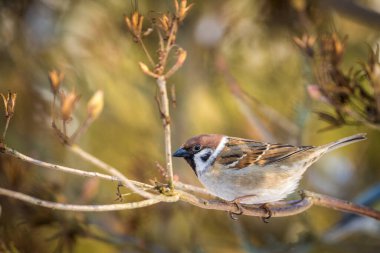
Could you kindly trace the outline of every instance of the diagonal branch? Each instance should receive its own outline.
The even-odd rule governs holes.
[[[178,200],[179,196],[173,195],[174,196],[157,195],[150,193],[139,188],[134,185],[128,178],[115,168],[83,150],[79,146],[75,145],[67,145],[70,151],[71,151],[79,156],[83,159],[89,162],[118,178],[123,184],[134,192],[145,198],[159,199],[160,201],[169,202],[174,202]]]
[[[96,205],[77,205],[60,203],[42,200],[22,193],[2,188],[0,188],[0,195],[6,196],[26,202],[31,204],[48,208],[58,210],[70,211],[83,212],[101,212],[122,210],[129,209],[133,209],[145,207],[156,204],[161,201],[157,199],[151,199],[143,200],[138,202],[134,202],[118,204]]]
[[[72,168],[65,166],[50,163],[38,160],[21,153],[9,147],[5,146],[0,148],[0,153],[5,153],[3,154],[9,155],[26,162],[45,168],[53,170],[85,177],[97,178],[115,182],[121,182],[117,177],[97,172],[90,171],[86,171]],[[150,189],[154,187],[151,185],[132,180],[129,180],[138,187],[143,188]]]
[[[275,141],[273,136],[267,129],[264,125],[262,119],[252,110],[252,106],[259,112],[261,116],[273,123],[285,131],[292,136],[296,136],[299,132],[299,127],[287,118],[282,115],[278,111],[271,107],[263,103],[256,98],[247,94],[242,88],[236,79],[232,74],[225,59],[222,54],[219,54],[215,61],[218,72],[222,74],[224,78],[226,83],[237,102],[241,111],[247,119],[249,123],[259,136],[260,139],[273,142]]]
[[[96,178],[113,182],[120,182],[120,179],[114,176],[92,171],[86,171],[65,166],[50,163],[39,160],[23,154],[16,150],[6,146],[0,146],[0,153],[5,153],[3,154],[9,155],[16,158],[28,163],[41,167],[52,170],[66,173],[76,175],[83,177]],[[176,181],[174,181],[175,188],[193,193],[196,193],[211,197],[213,197],[206,189],[191,185]],[[145,189],[154,189],[153,185],[148,184],[133,180],[130,180],[134,185],[140,188]]]

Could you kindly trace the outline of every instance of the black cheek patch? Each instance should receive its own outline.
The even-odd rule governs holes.
[[[210,158],[211,154],[212,153],[208,153],[206,154],[202,156],[201,155],[201,159],[204,163],[205,162]]]

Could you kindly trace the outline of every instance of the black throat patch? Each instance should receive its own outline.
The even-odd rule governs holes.
[[[196,175],[198,176],[196,170],[196,168],[194,160],[194,156],[193,155],[189,157],[186,157],[184,158],[190,166]]]

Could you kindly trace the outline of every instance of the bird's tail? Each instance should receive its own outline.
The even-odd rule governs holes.
[[[360,133],[358,134],[343,138],[337,141],[325,145],[322,147],[325,147],[327,152],[331,151],[349,144],[356,142],[361,141],[366,139],[366,133]]]

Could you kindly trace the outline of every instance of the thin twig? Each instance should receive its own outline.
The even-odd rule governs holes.
[[[371,208],[357,204],[347,201],[338,199],[333,197],[321,194],[308,191],[303,191],[304,196],[311,198],[312,198],[314,206],[315,205],[322,206],[344,212],[353,213],[359,215],[375,218],[374,219],[380,220],[380,211],[375,210]]]
[[[66,123],[66,121],[62,119],[62,123],[63,135],[66,136],[67,136]]]
[[[160,110],[162,113],[162,118],[164,130],[165,140],[165,148],[166,168],[168,173],[169,179],[169,187],[173,189],[173,173],[171,143],[171,132],[169,108],[169,101],[167,91],[166,81],[164,77],[162,75],[161,77],[157,79],[157,83],[159,91],[161,104],[161,108]]]
[[[240,109],[245,116],[248,120],[250,124],[263,139],[267,141],[275,141],[272,135],[266,129],[262,122],[255,114],[251,108],[253,107],[257,109],[260,113],[260,114],[273,123],[280,127],[288,133],[293,136],[297,135],[299,131],[299,127],[276,110],[273,108],[261,102],[256,98],[247,94],[241,87],[234,76],[231,73],[224,57],[220,54],[216,60],[216,65],[217,69],[224,77],[227,84],[238,103]]]
[[[53,100],[51,108],[51,112],[52,122],[55,123],[56,121],[56,111],[55,113],[56,109],[56,95],[57,94],[53,93]]]
[[[6,122],[2,136],[2,140],[5,141],[5,137],[8,129],[11,117],[7,116],[9,117],[6,117]]]
[[[80,137],[83,133],[85,133],[93,121],[93,118],[87,117],[79,127],[70,138],[70,142],[73,143],[75,143]]]
[[[174,21],[171,28],[170,33],[167,40],[166,46],[164,49],[163,53],[163,57],[161,61],[160,62],[161,67],[162,70],[160,74],[163,74],[166,66],[168,57],[172,48],[173,38],[176,32],[178,24],[177,25],[177,21],[178,20]]]
[[[276,142],[275,138],[274,137],[267,129],[262,123],[262,122],[259,118],[249,107],[243,100],[238,97],[236,97],[236,101],[239,106],[240,110],[243,114],[256,134],[258,139],[262,141],[275,142]]]
[[[178,181],[174,181],[174,185],[176,189],[179,189],[188,192],[199,194],[201,194],[210,198],[216,197],[210,193],[204,188],[199,187],[192,185],[186,184]]]
[[[104,174],[96,172],[89,171],[85,171],[68,167],[50,163],[38,160],[21,153],[11,148],[4,146],[0,151],[5,154],[10,155],[21,160],[41,167],[66,173],[77,175],[84,177],[97,178],[109,181],[116,182],[121,182],[117,177]],[[137,181],[129,180],[138,187],[146,189],[150,189],[155,188],[148,184],[142,183]]]
[[[343,15],[348,16],[354,20],[367,24],[376,28],[380,28],[380,14],[375,9],[370,7],[366,8],[360,1],[346,0],[325,0],[320,2],[324,3],[323,4],[339,12]]]
[[[114,176],[118,178],[123,184],[134,192],[146,198],[151,198],[158,199],[165,202],[173,202],[177,201],[179,197],[175,195],[174,196],[170,196],[158,195],[152,194],[137,187],[128,178],[115,168],[104,162],[100,160],[94,156],[88,153],[76,145],[68,145],[66,146],[70,149],[69,150],[78,155],[83,159],[87,161],[104,170]]]
[[[60,203],[42,200],[22,193],[6,189],[0,188],[0,195],[6,196],[26,202],[31,204],[48,208],[52,209],[69,211],[84,212],[101,212],[122,210],[129,209],[133,209],[145,207],[156,204],[161,201],[157,199],[151,199],[143,200],[138,202],[134,202],[118,204],[96,205],[77,205]]]
[[[171,99],[172,104],[173,108],[176,108],[177,103],[176,94],[176,89],[174,84],[172,84],[170,89]]]
[[[155,68],[155,64],[151,56],[144,43],[142,39],[140,38],[142,37],[138,37],[138,41],[142,47],[144,52],[146,55],[149,61],[153,68],[154,66]]]
[[[93,178],[97,178],[113,182],[121,182],[117,177],[97,172],[90,171],[86,171],[65,166],[50,163],[36,159],[21,153],[16,150],[4,145],[0,148],[0,152],[9,155],[26,162],[37,166],[57,171],[85,177]],[[189,192],[201,194],[210,197],[214,197],[204,188],[191,185],[176,181],[174,181],[175,187],[181,190],[187,191]],[[144,183],[138,181],[130,180],[134,185],[143,189],[153,189],[154,186]]]
[[[97,178],[113,182],[121,182],[117,177],[97,172],[90,171],[86,171],[65,166],[50,163],[36,159],[21,153],[16,150],[6,146],[1,146],[0,152],[5,153],[3,154],[9,155],[26,162],[37,166],[57,171],[85,177],[93,178]],[[175,187],[181,190],[188,191],[188,192],[197,193],[205,195],[209,197],[214,197],[206,189],[191,185],[176,181],[174,181]],[[145,189],[153,189],[154,186],[144,183],[138,181],[130,180],[135,186]]]
[[[255,113],[249,107],[245,100],[242,98],[241,93],[242,92],[235,79],[229,72],[225,60],[220,56],[217,60],[216,65],[218,69],[224,76],[228,85],[238,104],[240,110],[244,115],[248,121],[250,125],[257,135],[257,138],[263,141],[275,142],[273,135],[269,132],[263,124],[261,119],[259,119]]]

